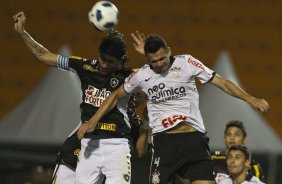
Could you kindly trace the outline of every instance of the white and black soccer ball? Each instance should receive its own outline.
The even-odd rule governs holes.
[[[113,29],[117,26],[118,20],[119,12],[116,6],[112,3],[108,1],[98,1],[92,8],[89,13],[89,21],[98,29],[102,31],[109,31]]]

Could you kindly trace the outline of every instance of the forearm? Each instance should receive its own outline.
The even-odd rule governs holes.
[[[47,49],[37,42],[30,36],[28,32],[24,31],[19,34],[22,39],[28,48],[35,57],[41,62],[48,65],[55,66],[56,62],[56,58],[55,54],[50,53]]]
[[[258,110],[262,112],[266,112],[269,111],[269,106],[268,102],[263,99],[259,99],[252,96],[247,93],[235,84],[232,82],[221,77],[217,75],[216,75],[211,82],[211,83],[219,88],[228,94],[235,97],[245,101],[251,105],[255,110]]]
[[[148,148],[148,144],[149,130],[147,129],[141,129],[140,132],[140,134],[137,141],[135,149],[136,149],[136,153],[138,158],[140,158],[144,156]]]
[[[224,86],[223,86],[222,90],[228,94],[235,97],[243,100],[249,103],[251,99],[252,98],[253,98],[252,96],[247,93],[238,86],[236,85],[232,82],[228,80],[225,80]]]
[[[25,31],[23,31],[20,35],[22,39],[29,49],[34,56],[38,58],[38,57],[42,56],[48,52],[48,50],[42,46],[42,45],[37,42]]]
[[[101,119],[117,105],[117,97],[114,93],[108,97],[107,98],[102,104],[99,108],[98,110],[92,117],[89,121],[91,124],[96,125],[100,120]]]

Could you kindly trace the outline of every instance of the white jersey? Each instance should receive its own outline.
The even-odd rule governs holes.
[[[154,72],[149,65],[145,65],[135,73],[134,73],[125,79],[124,88],[127,93],[131,93],[135,90],[142,90],[147,94],[148,98],[147,106],[150,126],[153,130],[153,133],[162,132],[175,126],[182,121],[190,122],[188,124],[201,132],[205,133],[205,128],[199,108],[199,95],[195,83],[195,77],[199,79],[201,83],[205,83],[211,80],[215,74],[212,70],[203,65],[200,61],[190,55],[179,55],[174,57],[171,59],[172,65],[167,72],[159,74]]]
[[[264,183],[258,179],[258,178],[254,176],[248,175],[245,181],[244,181],[239,184],[266,184]],[[222,179],[217,183],[220,184],[233,184],[233,182],[231,178],[230,177],[226,177]]]

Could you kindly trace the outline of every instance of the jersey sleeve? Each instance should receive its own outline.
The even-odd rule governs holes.
[[[125,80],[124,85],[124,89],[126,93],[131,93],[139,89],[141,87],[139,87],[141,82],[140,81],[138,78],[139,72],[140,71],[137,71],[133,73],[128,76]]]
[[[211,81],[212,80],[216,73],[212,70],[204,65],[202,62],[195,58],[190,55],[189,54],[187,60],[187,65],[188,69],[192,74],[194,76],[199,79],[201,83],[206,83]]]
[[[249,170],[252,175],[257,177],[258,178],[262,181],[264,181],[264,176],[263,171],[261,165],[257,162],[253,160],[252,159],[252,163],[250,165]]]
[[[57,68],[64,70],[70,70],[68,71],[73,70],[77,72],[77,73],[81,73],[81,72],[83,68],[83,64],[86,63],[83,61],[87,61],[87,60],[77,56],[63,57],[65,56],[58,55],[57,60]]]

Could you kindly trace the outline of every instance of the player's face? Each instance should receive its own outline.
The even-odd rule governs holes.
[[[232,146],[240,145],[244,145],[245,144],[245,140],[243,132],[239,128],[235,127],[229,127],[226,131],[225,135],[224,136],[224,141],[227,149],[231,147]]]
[[[149,63],[153,69],[156,73],[162,73],[168,70],[170,66],[170,58],[171,54],[170,49],[167,50],[163,48],[160,48],[157,52],[153,53],[147,53],[146,55],[149,62]]]
[[[236,175],[238,176],[242,174],[242,173],[246,173],[248,167],[250,163],[248,159],[247,161],[244,155],[241,151],[237,150],[231,150],[227,156],[227,168],[230,174],[232,175]]]
[[[118,66],[120,63],[120,61],[114,57],[106,54],[101,54],[99,60],[99,70],[102,75],[107,75],[111,74],[114,70],[116,70]]]

